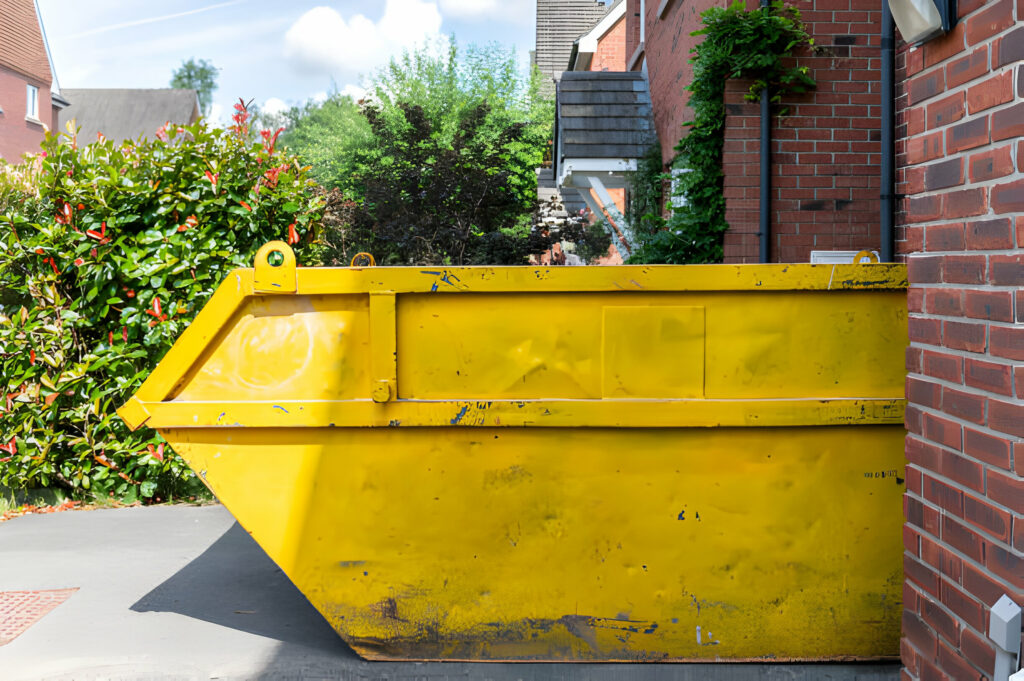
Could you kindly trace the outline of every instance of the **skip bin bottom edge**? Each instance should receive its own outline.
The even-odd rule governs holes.
[[[635,429],[345,428],[253,429],[168,429],[160,431],[347,643],[365,658],[586,661],[879,659],[898,655],[902,562],[903,428],[897,425],[794,428]]]

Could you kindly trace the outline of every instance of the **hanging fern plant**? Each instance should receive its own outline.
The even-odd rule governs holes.
[[[725,117],[724,94],[726,81],[731,78],[750,79],[751,85],[745,97],[749,102],[758,100],[762,89],[767,88],[773,103],[780,103],[784,97],[813,89],[816,85],[807,67],[794,64],[793,53],[804,48],[817,49],[802,22],[799,10],[776,0],[769,6],[748,11],[740,0],[726,8],[714,7],[702,13],[704,28],[691,34],[705,39],[692,50],[693,80],[688,87],[694,118],[684,124],[689,130],[676,147],[677,156],[673,166],[681,171],[675,175],[674,194],[683,197],[661,230],[653,231],[629,262],[682,264],[720,262],[723,256],[722,237],[727,228],[723,191],[722,156]]]

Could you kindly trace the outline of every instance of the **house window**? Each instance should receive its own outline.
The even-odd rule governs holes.
[[[27,85],[26,117],[38,120],[39,116],[38,107],[38,87],[31,85]]]

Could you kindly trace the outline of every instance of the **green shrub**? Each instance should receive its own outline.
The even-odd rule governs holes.
[[[304,167],[274,148],[274,134],[265,132],[261,142],[248,142],[247,113],[240,102],[231,131],[206,128],[204,124],[160,129],[155,140],[116,144],[102,139],[81,147],[72,135],[47,136],[37,175],[39,198],[47,208],[44,220],[10,205],[0,219],[0,414],[0,484],[15,487],[62,486],[84,496],[114,496],[126,500],[194,494],[202,485],[150,428],[131,433],[113,411],[133,393],[232,268],[250,265],[256,249],[267,240],[305,238],[321,209]]]
[[[289,125],[282,139],[313,167],[314,176],[328,188],[340,190],[344,203],[332,200],[332,214],[320,235],[326,264],[347,264],[355,253],[368,250],[380,264],[526,264],[529,253],[530,219],[537,202],[537,169],[550,142],[554,111],[552,99],[541,96],[539,71],[522,71],[514,51],[495,44],[460,50],[453,38],[446,48],[429,45],[395,58],[369,79],[367,98],[359,103],[337,93],[321,104],[308,104],[287,113]]]
[[[41,156],[35,155],[19,165],[12,165],[0,159],[0,216],[15,212],[32,220],[41,220],[46,212],[46,205],[40,196],[40,189],[43,160]]]

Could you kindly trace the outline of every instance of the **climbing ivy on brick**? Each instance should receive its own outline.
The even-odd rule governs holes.
[[[683,125],[689,130],[677,146],[674,166],[678,171],[673,192],[686,200],[673,208],[662,229],[650,231],[630,261],[640,263],[669,263],[676,264],[721,262],[723,255],[722,238],[727,228],[721,164],[725,121],[724,91],[726,81],[731,78],[748,79],[751,83],[746,99],[756,101],[767,86],[773,103],[780,103],[786,96],[805,92],[816,87],[808,68],[797,64],[793,54],[804,49],[816,50],[814,40],[807,32],[798,10],[777,0],[768,7],[747,11],[741,1],[726,8],[714,7],[702,13],[704,27],[692,35],[705,37],[692,51],[693,81],[687,88],[694,117]]]

